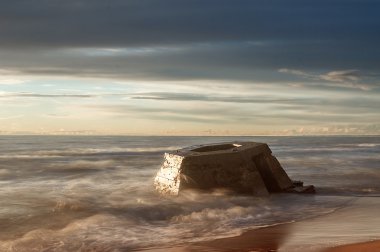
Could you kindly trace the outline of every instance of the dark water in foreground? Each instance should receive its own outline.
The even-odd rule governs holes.
[[[331,212],[338,208],[349,205],[354,196],[380,196],[380,137],[113,137],[19,136],[0,136],[0,251],[127,251],[142,247],[163,244],[170,242],[177,244],[236,235],[247,229],[279,223],[295,221]],[[152,180],[161,163],[164,151],[195,144],[219,142],[234,140],[267,142],[291,178],[302,180],[307,184],[314,184],[318,190],[318,195],[273,195],[267,198],[225,195],[217,191],[208,194],[188,193],[181,198],[164,199],[157,196],[152,189]]]

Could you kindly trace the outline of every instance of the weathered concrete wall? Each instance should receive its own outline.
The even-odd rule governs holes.
[[[206,190],[217,188],[228,188],[239,193],[247,193],[255,195],[267,195],[273,192],[282,192],[294,187],[293,183],[272,153],[267,144],[250,142],[237,142],[231,143],[214,144],[203,146],[194,146],[167,153],[165,153],[164,162],[154,181],[155,188],[162,194],[167,195],[178,195],[180,191],[189,188],[194,188]]]
[[[154,183],[155,187],[161,194],[174,195],[178,195],[181,182],[181,166],[184,158],[185,157],[169,153],[165,153],[164,158],[164,162],[155,179]]]

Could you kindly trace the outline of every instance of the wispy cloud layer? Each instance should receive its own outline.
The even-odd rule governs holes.
[[[360,76],[360,72],[357,70],[343,70],[341,71],[332,71],[320,76],[321,79],[329,81],[338,82],[355,82],[359,81]]]
[[[29,93],[0,93],[0,98],[3,97],[25,97],[44,98],[85,98],[96,97],[96,95],[84,94],[47,94]]]
[[[281,73],[285,73],[294,75],[302,77],[311,81],[328,81],[324,83],[317,83],[318,85],[325,86],[333,86],[342,88],[359,89],[366,91],[376,88],[379,88],[380,86],[377,78],[374,78],[370,76],[366,76],[362,74],[359,70],[351,69],[353,70],[344,70],[332,71],[320,74],[311,73],[306,71],[291,69],[284,68],[277,70]],[[362,80],[370,82],[368,84],[364,84]]]

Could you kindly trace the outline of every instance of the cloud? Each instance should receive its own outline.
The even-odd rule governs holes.
[[[20,97],[35,97],[52,98],[90,98],[95,97],[97,96],[85,94],[45,94],[27,93],[19,93],[17,94],[11,95],[9,96]]]
[[[122,51],[135,50],[134,54],[114,53],[107,55],[91,55],[80,53],[67,53],[67,50],[45,48],[45,51],[29,51],[25,49],[14,51],[9,50],[5,51],[0,49],[0,63],[3,68],[19,72],[18,76],[53,76],[76,78],[109,79],[129,81],[176,80],[180,81],[187,80],[225,80],[245,82],[280,83],[289,82],[293,79],[283,73],[313,79],[309,72],[317,72],[324,68],[335,69],[353,69],[353,61],[357,69],[378,74],[380,63],[375,53],[364,60],[356,61],[348,54],[344,62],[338,57],[346,52],[342,49],[334,49],[339,44],[334,42],[320,42],[315,45],[313,41],[283,41],[281,48],[275,42],[267,42],[262,45],[245,41],[240,41],[233,43],[226,43],[222,42],[179,45],[172,50],[153,47],[146,51],[136,48],[123,48]],[[319,48],[320,53],[310,53],[310,47]],[[285,69],[281,67],[285,65],[289,67]],[[85,50],[92,51],[90,47]],[[325,56],[321,57],[322,52]]]
[[[379,85],[373,85],[375,86],[369,85],[364,84],[356,83],[345,82],[335,81],[339,83],[327,84],[325,85],[328,86],[344,88],[353,89],[358,89],[364,91],[369,91],[373,89]]]
[[[0,120],[4,120],[15,119],[20,118],[25,116],[23,115],[14,115],[10,116],[0,116]]]
[[[21,92],[15,93],[5,92],[1,92],[0,94],[0,98],[3,97],[22,97],[49,98],[90,98],[97,97],[97,95],[87,94],[49,94],[31,93],[27,93]]]
[[[300,76],[305,77],[313,77],[315,76],[311,75],[308,73],[304,71],[292,69],[282,68],[278,70],[281,73],[286,73]]]
[[[341,125],[329,125],[313,127],[304,128],[304,127],[289,129],[277,132],[278,134],[299,135],[343,135],[341,134],[348,135],[380,135],[380,124],[370,124],[366,125],[360,124],[343,124]]]
[[[53,3],[45,0],[28,1],[24,0],[16,1],[4,0],[0,10],[1,22],[5,24],[0,31],[0,65],[6,69],[18,71],[24,75],[86,77],[109,79],[136,80],[198,80],[203,79],[272,82],[284,82],[283,77],[273,72],[286,65],[288,69],[297,69],[299,75],[310,69],[361,69],[378,71],[380,65],[378,47],[380,36],[377,31],[380,23],[376,11],[377,4],[370,0],[341,2],[336,0],[327,0],[307,2],[299,0],[291,0],[286,2],[237,0],[232,2],[227,0],[211,0],[179,2],[175,0],[156,1],[152,0],[111,0],[106,2],[99,0],[70,0]]]
[[[377,0],[325,0],[315,1],[293,0],[286,1],[214,0],[179,1],[175,0],[71,0],[61,1],[39,0],[3,0],[0,9],[0,83],[4,92],[0,93],[2,104],[27,117],[38,116],[41,122],[35,120],[34,124],[52,123],[64,121],[73,125],[86,125],[85,120],[100,120],[104,125],[104,116],[111,120],[107,125],[119,125],[119,118],[124,123],[131,118],[136,125],[141,121],[158,120],[170,122],[182,122],[219,127],[224,124],[235,124],[242,128],[259,125],[270,128],[296,124],[331,124],[331,120],[347,124],[356,120],[366,123],[377,123],[380,74],[380,40],[378,10],[380,6]],[[64,118],[60,120],[49,120],[45,117]],[[44,83],[55,83],[51,87]],[[95,90],[94,86],[104,88]]]
[[[213,95],[194,93],[165,92],[147,92],[143,93],[138,93],[128,96],[132,99],[143,100],[176,101],[201,101],[210,102],[233,103],[272,103],[291,102],[296,100],[300,102],[305,99],[288,98],[269,96],[259,95],[261,96],[249,96],[245,95],[235,96],[226,96],[218,95],[220,96]]]
[[[21,79],[11,78],[0,78],[0,85],[12,85],[25,83],[26,81]]]
[[[142,118],[155,121],[189,122],[196,123],[226,123],[230,122],[229,115],[233,115],[233,108],[226,108],[226,106],[209,108],[199,107],[187,107],[172,106],[168,107],[154,106],[142,106],[119,104],[113,105],[85,105],[84,108],[96,110],[103,113],[109,113],[109,116],[114,117],[121,118],[125,117],[130,118]]]
[[[320,75],[319,78],[323,80],[331,81],[336,82],[354,82],[359,81],[360,76],[360,72],[357,70],[343,70],[341,71],[332,71],[325,74]]]
[[[28,80],[22,77],[20,79],[19,72],[11,71],[4,69],[0,69],[0,85],[12,85],[21,84],[27,82]]]
[[[332,71],[321,74],[318,74],[299,70],[282,68],[277,71],[283,73],[299,76],[312,81],[318,81],[316,84],[321,86],[334,87],[353,89],[359,89],[364,91],[368,91],[379,86],[376,78],[374,78],[369,74],[368,76],[364,76],[360,71],[355,69],[347,70]],[[361,83],[364,78],[373,82],[372,84]],[[328,82],[321,83],[320,81],[326,81]]]
[[[43,115],[46,117],[53,118],[67,118],[71,115],[67,114],[63,114],[49,113],[51,114],[47,114]]]
[[[276,125],[287,125],[297,123],[302,123],[307,125],[334,122],[347,123],[351,122],[353,117],[358,118],[363,122],[372,122],[377,120],[378,115],[377,102],[377,97],[370,98],[365,96],[359,101],[354,98],[320,97],[320,96],[304,98],[292,97],[284,98],[276,96],[268,97],[242,96],[218,96],[202,94],[155,92],[143,93],[132,94],[127,97],[132,99],[124,99],[125,104],[116,104],[90,105],[86,104],[85,108],[99,111],[95,114],[105,113],[114,118],[143,118],[149,120],[173,121],[173,123],[182,121],[214,124],[233,124],[238,122],[253,123],[256,127],[270,123],[276,122]],[[147,100],[147,102],[139,103],[133,102],[137,99]],[[250,103],[254,105],[242,105]],[[351,104],[355,104],[354,108]]]
[[[2,22],[8,24],[0,31],[0,46],[7,47],[93,47],[142,46],[176,44],[198,42],[230,41],[243,40],[304,39],[318,39],[325,37],[344,40],[358,37],[365,38],[370,37],[379,39],[377,35],[372,33],[377,27],[376,11],[377,3],[370,0],[355,1],[349,0],[344,2],[325,0],[314,2],[305,2],[301,0],[291,0],[286,2],[237,0],[233,2],[226,0],[200,0],[181,2],[174,0],[162,0],[158,2],[154,0],[111,0],[106,2],[99,0],[70,0],[53,2],[46,0],[38,0],[34,1],[22,0],[15,2],[11,0],[3,0],[0,12]],[[347,33],[347,26],[351,27]],[[345,7],[344,11],[340,10]]]

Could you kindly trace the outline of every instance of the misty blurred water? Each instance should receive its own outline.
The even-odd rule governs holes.
[[[279,223],[295,221],[308,217],[328,213],[349,204],[354,197],[363,195],[378,196],[380,192],[380,137],[171,137],[86,136],[0,136],[0,251],[76,251],[80,250],[105,251],[123,251],[170,242],[176,244],[236,235],[247,229]],[[264,198],[223,194],[219,191],[201,194],[192,191],[178,198],[161,198],[154,192],[152,184],[154,176],[162,163],[163,152],[195,144],[212,143],[234,140],[266,142],[292,179],[302,180],[307,184],[314,184],[319,192],[315,195],[301,195],[279,194]]]

